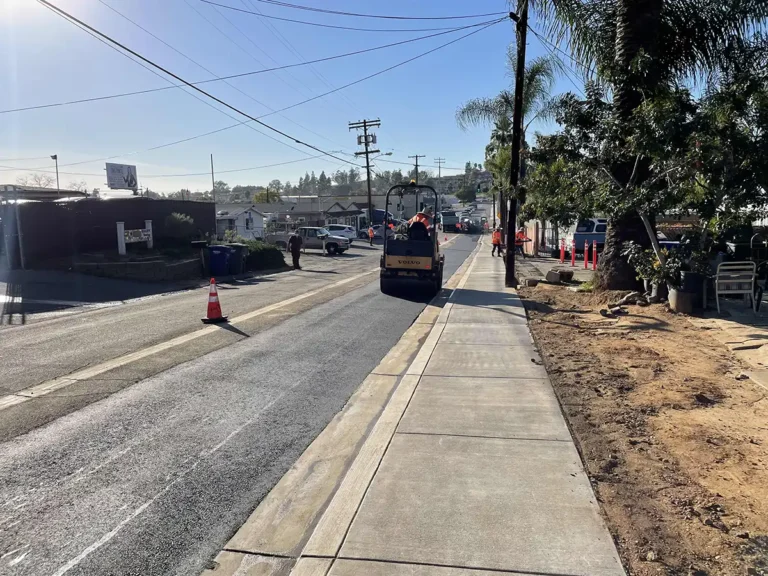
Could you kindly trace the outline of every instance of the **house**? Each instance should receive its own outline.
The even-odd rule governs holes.
[[[325,219],[327,224],[342,224],[353,227],[359,231],[365,224],[365,212],[352,204],[345,209],[340,203],[336,202],[325,211]]]
[[[243,204],[216,204],[216,230],[218,239],[223,240],[227,231],[234,231],[238,236],[247,240],[254,239],[259,239],[264,237],[264,214],[253,205]]]

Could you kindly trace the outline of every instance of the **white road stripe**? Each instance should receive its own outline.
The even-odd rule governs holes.
[[[87,380],[114,369],[191,341],[218,331],[218,327],[211,325],[181,336],[169,340],[101,363],[27,388],[12,394],[0,397],[0,411],[10,407],[27,401],[32,398],[40,397],[69,386],[81,380]],[[349,283],[371,274],[380,269],[376,268],[329,285],[299,295],[230,319],[231,324],[247,321],[326,291]]]

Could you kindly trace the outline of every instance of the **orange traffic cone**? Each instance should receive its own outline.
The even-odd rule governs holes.
[[[207,317],[202,319],[202,323],[223,323],[228,321],[227,317],[222,315],[222,312],[218,297],[218,294],[216,286],[215,278],[211,278],[207,311]]]

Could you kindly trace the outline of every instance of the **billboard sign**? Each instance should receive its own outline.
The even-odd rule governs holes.
[[[110,189],[124,189],[137,190],[138,184],[136,166],[110,163],[106,163],[107,180],[107,184]]]

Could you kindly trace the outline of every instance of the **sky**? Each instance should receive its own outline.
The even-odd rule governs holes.
[[[507,19],[413,61],[321,98],[317,96],[398,64],[480,28],[474,28],[331,61],[203,84],[199,87],[288,135],[279,135],[241,115],[189,89],[177,88],[99,101],[0,114],[0,186],[34,171],[54,173],[53,153],[58,155],[61,189],[74,181],[85,181],[89,188],[105,188],[104,161],[137,165],[139,184],[158,192],[211,189],[210,157],[213,153],[216,177],[232,185],[265,184],[275,178],[295,184],[306,172],[329,173],[362,161],[352,156],[359,149],[348,122],[379,118],[378,148],[389,155],[375,160],[376,170],[408,169],[409,155],[426,155],[419,163],[436,172],[434,158],[445,158],[444,174],[457,174],[467,161],[482,162],[491,127],[461,131],[454,119],[456,108],[471,97],[492,96],[513,83],[505,66],[506,47],[514,38],[514,24]],[[53,4],[190,82],[303,62],[442,32],[410,30],[461,26],[486,21],[493,17],[464,20],[399,20],[362,18],[306,11],[257,0],[214,0],[222,4],[261,14],[338,26],[408,30],[383,32],[331,29],[277,20],[215,6],[199,0],[49,0]],[[148,70],[33,0],[0,0],[0,111],[165,87],[176,81]],[[295,5],[368,14],[427,17],[507,12],[507,0],[390,0],[385,3],[366,0],[286,0]],[[550,48],[529,34],[528,58],[548,53]],[[575,90],[570,78],[559,78],[554,93]],[[279,113],[273,112],[311,98],[315,99]],[[532,128],[549,132],[553,126],[540,124]],[[295,140],[310,144],[323,152],[297,144]],[[169,147],[162,145],[201,136]],[[331,151],[337,159],[321,155]],[[114,9],[145,29],[137,27]]]

